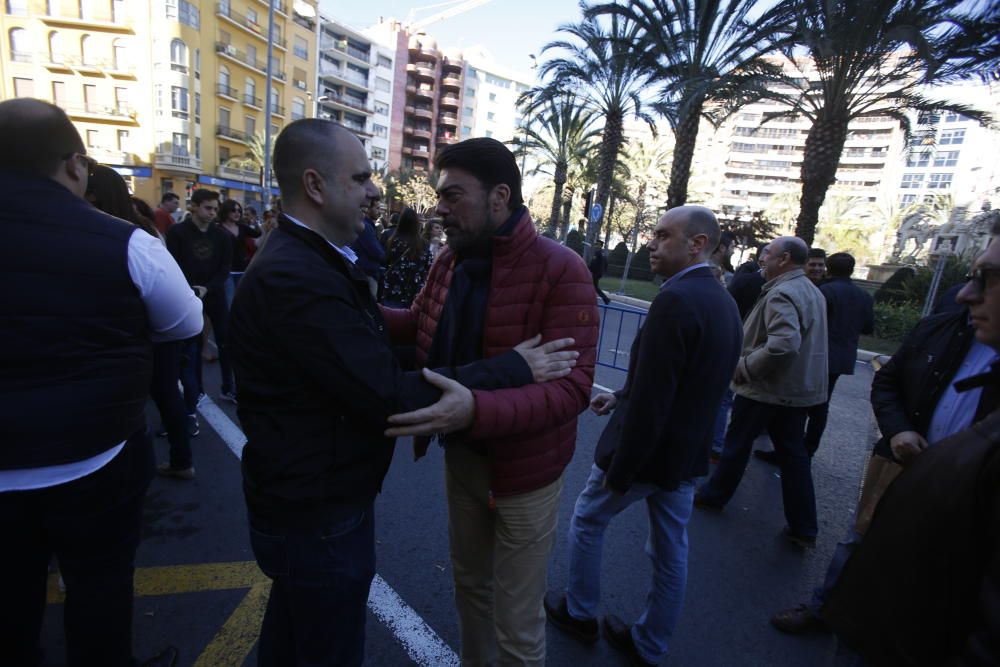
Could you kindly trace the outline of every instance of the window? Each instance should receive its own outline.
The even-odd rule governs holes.
[[[923,182],[923,174],[904,174],[900,187],[902,189],[919,189]]]
[[[200,79],[201,60],[200,55],[200,49],[195,49],[194,54],[194,67],[195,75],[196,79]]]
[[[463,114],[464,117],[472,117],[474,114],[474,109],[471,107],[464,107]]]
[[[259,64],[257,61],[257,50],[256,46],[252,44],[248,44],[246,52],[247,58],[246,62],[250,64],[252,67],[256,67],[260,70]]]
[[[218,113],[218,123],[220,127],[229,129],[230,125],[230,110],[226,108],[219,108]]]
[[[300,98],[293,98],[291,109],[291,120],[297,120],[305,117],[305,102]]]
[[[27,15],[28,11],[28,0],[6,0],[6,13],[10,15]]]
[[[272,112],[280,106],[280,96],[276,87],[271,87],[271,96],[270,101]]]
[[[223,66],[220,66],[218,74],[218,81],[219,91],[232,97],[230,89],[230,73],[227,67]]]
[[[188,156],[188,135],[183,133],[172,133],[172,140],[171,151],[173,156]]]
[[[112,44],[113,68],[117,71],[122,71],[127,68],[128,58],[128,53],[124,42],[120,39],[116,39]]]
[[[495,76],[491,74],[486,74],[485,78],[486,82],[495,86],[507,89],[511,87],[512,83],[510,80]]]
[[[390,81],[381,77],[375,77],[375,90],[382,92],[389,92],[391,87]]]
[[[111,0],[112,17],[112,21],[117,24],[125,23],[127,15],[125,9],[125,0]]]
[[[94,52],[94,39],[89,35],[83,35],[81,38],[81,53],[82,63],[85,65],[93,65],[98,64],[96,56]]]
[[[386,154],[385,149],[378,147],[372,147],[371,152],[371,158],[374,160],[385,160]]]
[[[938,167],[952,167],[956,166],[959,154],[959,151],[943,151],[945,152],[940,152],[935,155],[933,166]]]
[[[916,195],[911,194],[907,194],[900,197],[900,206],[907,206],[912,205],[916,201]]]
[[[21,98],[24,97],[34,97],[33,79],[25,78],[13,78],[15,97]]]
[[[257,12],[253,9],[247,8],[247,18],[250,23],[257,24],[259,23],[258,16]]]
[[[183,87],[171,86],[171,107],[173,117],[177,118],[188,119],[188,89]]]
[[[392,59],[388,57],[383,55],[379,55],[377,60],[378,66],[391,69],[393,65]]]
[[[382,137],[387,137],[387,127],[382,125],[377,124],[373,124],[373,132],[375,136]]]
[[[130,134],[128,130],[122,130],[120,128],[117,132],[117,149],[122,152],[130,152]]]
[[[918,153],[911,153],[908,157],[906,163],[906,167],[928,167],[931,155],[927,152],[920,152]]]
[[[941,118],[939,114],[925,111],[921,111],[918,115],[918,124],[935,124],[939,122]]]
[[[949,189],[951,185],[953,176],[953,174],[935,173],[930,175],[928,186],[931,189]]]
[[[194,148],[195,158],[200,159],[201,153],[201,141],[199,137],[195,137],[194,142]]]
[[[489,96],[489,101],[494,102],[497,100],[497,96],[496,93],[490,93]]]
[[[245,116],[245,121],[244,130],[248,138],[254,136],[256,133],[256,122],[255,117],[251,116]]]
[[[259,107],[261,103],[256,97],[256,83],[252,78],[248,77],[245,79],[244,96],[244,103]]]
[[[495,113],[493,112],[488,112],[487,115],[487,120],[492,121],[496,120],[495,119]]]
[[[99,134],[98,130],[90,129],[86,131],[86,146],[89,148],[95,148],[99,146]]]
[[[383,103],[379,102],[375,102],[374,106],[374,110],[377,115],[382,115],[387,116],[389,112],[389,108],[388,104]]]
[[[128,114],[130,110],[128,102],[128,92],[127,88],[121,87],[115,87],[115,107],[118,112],[122,114]]]
[[[176,20],[195,29],[200,29],[200,12],[197,7],[187,0],[165,0],[165,15],[167,19]]]
[[[20,28],[14,28],[9,31],[10,51],[10,57],[12,62],[31,62],[31,56],[27,30]]]
[[[231,157],[230,151],[228,147],[219,146],[218,150],[219,154],[219,163],[223,165],[229,161]]]
[[[485,132],[485,136],[488,138],[492,138],[493,134],[493,132],[488,130]]]
[[[66,105],[66,86],[64,82],[58,81],[52,81],[52,89],[53,103],[58,106],[63,107]]]
[[[294,55],[302,59],[308,59],[308,42],[300,36],[296,36],[294,41],[293,50]]]
[[[201,105],[201,95],[197,91],[194,95],[194,111],[195,121],[200,123]]]
[[[938,143],[942,145],[955,145],[962,144],[964,141],[965,130],[952,130],[948,131],[942,131]]]
[[[464,137],[471,135],[473,129],[469,126],[463,126],[461,130],[461,136]]]
[[[84,84],[83,88],[85,108],[87,112],[94,112],[99,111],[97,99],[97,86],[90,84]]]
[[[964,115],[952,112],[950,112],[945,115],[944,121],[949,123],[956,122],[960,122],[968,119]]]
[[[465,91],[465,93],[466,97],[470,98],[474,98],[476,94],[476,90],[475,89],[471,87],[467,87]]]
[[[64,62],[64,53],[61,36],[57,31],[50,32],[48,37],[49,47],[49,59],[51,63],[60,64]]]
[[[170,55],[171,69],[178,72],[187,73],[188,69],[187,64],[187,48],[185,44],[182,40],[175,38],[170,42]]]

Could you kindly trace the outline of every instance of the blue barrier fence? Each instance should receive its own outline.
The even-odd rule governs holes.
[[[629,351],[636,334],[643,323],[647,314],[645,311],[634,308],[598,304],[601,311],[601,319],[597,355],[597,365],[624,371],[628,371]]]

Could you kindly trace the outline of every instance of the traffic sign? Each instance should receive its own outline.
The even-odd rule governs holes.
[[[592,207],[590,213],[590,222],[595,223],[601,220],[603,213],[603,207],[599,204],[595,203]]]

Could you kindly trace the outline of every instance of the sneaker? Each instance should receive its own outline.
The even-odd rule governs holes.
[[[798,635],[814,632],[830,632],[822,619],[814,614],[811,608],[805,604],[801,604],[796,607],[775,613],[770,620],[771,624],[780,631],[787,634]]]
[[[543,605],[549,621],[556,627],[568,633],[585,644],[593,644],[599,641],[600,635],[597,619],[580,620],[573,617],[569,614],[567,607],[566,596],[552,592],[547,592],[544,598]]]
[[[169,463],[164,463],[157,465],[157,473],[162,476],[185,480],[193,480],[195,476],[195,470],[193,467],[183,468],[172,468]]]
[[[219,395],[220,399],[228,401],[236,405],[237,403],[237,396],[235,391],[231,390],[222,390]]]
[[[193,438],[200,434],[200,425],[197,416],[192,414],[193,415],[188,415],[188,423],[189,437]]]
[[[803,549],[815,547],[816,541],[816,536],[803,536],[791,532],[787,526],[782,531],[782,536],[790,543],[798,547]]]

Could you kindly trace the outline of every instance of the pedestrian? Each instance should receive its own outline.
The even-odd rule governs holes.
[[[244,218],[242,206],[235,199],[227,199],[219,208],[218,219],[220,227],[229,234],[232,250],[231,273],[241,273],[245,271],[249,261],[247,250],[247,240],[259,238],[262,232],[258,226],[248,223]],[[227,303],[231,302],[234,287],[227,287]],[[234,281],[229,280],[226,285],[234,285]]]
[[[809,249],[808,257],[805,270],[807,278],[811,281],[818,287],[823,283],[826,277],[826,250],[814,247]]]
[[[490,138],[473,138],[446,147],[435,155],[435,168],[439,171],[437,215],[442,218],[448,244],[432,267],[427,282],[409,310],[384,309],[394,344],[416,344],[419,366],[459,365],[505,355],[517,341],[540,333],[543,340],[570,335],[580,356],[571,374],[558,380],[485,395],[476,393],[475,421],[468,429],[444,439],[446,490],[449,509],[449,534],[463,664],[473,665],[500,664],[543,665],[545,658],[545,616],[543,608],[548,561],[554,542],[563,472],[574,451],[577,416],[590,402],[599,318],[588,268],[574,251],[538,235],[521,195],[521,177],[515,157],[502,143]],[[436,431],[419,423],[392,432],[397,435],[430,435]],[[417,443],[418,457],[427,451],[427,441]]]
[[[608,261],[606,253],[603,249],[603,241],[598,240],[593,243],[592,257],[588,267],[592,276],[594,288],[597,294],[603,301],[605,305],[609,304],[611,300],[603,291],[600,286],[599,282],[607,269]]]
[[[827,401],[809,408],[804,444],[811,458],[818,448],[827,424],[830,399],[840,376],[854,374],[858,351],[859,338],[861,334],[871,334],[874,330],[873,298],[851,280],[855,264],[855,258],[847,253],[835,253],[826,258],[826,272],[829,278],[818,286],[826,301],[828,330],[828,378]],[[760,459],[777,464],[775,451],[755,450],[754,455]]]
[[[240,392],[239,417],[247,438],[242,460],[251,546],[261,570],[273,581],[260,632],[257,663],[264,667],[294,665],[332,665],[351,667],[362,664],[365,641],[366,601],[375,571],[374,502],[390,463],[395,439],[384,434],[391,414],[419,409],[436,433],[446,433],[470,427],[477,401],[467,387],[494,389],[566,377],[577,353],[561,349],[573,341],[560,340],[542,345],[530,341],[495,358],[457,368],[439,368],[464,384],[428,371],[402,373],[391,351],[382,317],[350,248],[360,226],[362,207],[375,192],[365,148],[349,130],[324,119],[302,119],[288,124],[277,137],[274,149],[274,169],[285,206],[277,226],[241,280],[234,300],[232,316],[236,377]]]
[[[1000,420],[997,410],[1000,391],[1000,257],[999,228],[994,225],[992,242],[974,264],[971,278],[957,296],[959,302],[968,306],[977,346],[986,346],[993,354],[988,371],[962,364],[962,380],[949,384],[942,400],[962,408],[960,417],[955,412],[935,411],[931,426],[967,422],[970,411],[975,424],[907,459],[904,470],[884,493],[863,540],[848,559],[823,608],[823,616],[841,640],[859,652],[864,663],[874,667],[930,665],[1000,665]]]
[[[710,260],[713,263],[721,267],[724,281],[727,287],[731,282],[734,275],[734,270],[732,266],[731,259],[735,249],[736,235],[732,232],[727,230],[721,232],[719,243],[711,255]]]
[[[384,251],[388,249],[389,241],[394,233],[400,216],[400,211],[393,211],[389,216],[387,225],[382,232],[379,238],[380,243],[383,247]]]
[[[432,258],[436,258],[443,246],[444,233],[444,229],[440,218],[433,218],[425,222],[422,232],[426,243],[431,252]]]
[[[170,227],[175,223],[175,215],[180,205],[179,196],[175,193],[168,191],[163,194],[159,205],[154,212],[154,222],[158,231],[161,235],[165,236]]]
[[[706,475],[715,417],[739,359],[743,334],[738,311],[708,262],[721,234],[713,212],[697,205],[670,208],[658,221],[649,244],[651,270],[665,279],[632,346],[625,387],[616,392],[598,394],[591,402],[591,410],[599,416],[615,411],[600,438],[587,484],[577,499],[569,531],[569,579],[565,594],[549,593],[544,603],[550,622],[587,643],[597,642],[602,546],[605,529],[613,518],[636,502],[645,501],[649,521],[648,552],[653,564],[653,583],[643,613],[631,627],[612,613],[604,618],[605,637],[635,665],[656,665],[666,656],[681,611],[686,584],[688,552],[687,527],[692,511],[695,478]]]
[[[138,215],[124,179],[112,168],[104,165],[97,165],[91,171],[88,177],[88,183],[84,198],[98,209],[113,216],[126,221],[140,228],[145,232],[155,238],[159,239],[158,231],[153,222],[145,220]]]
[[[218,193],[207,189],[197,189],[192,193],[191,220],[175,224],[167,233],[167,246],[184,273],[191,287],[205,287],[204,312],[211,322],[220,365],[221,381],[220,398],[236,404],[237,398],[233,385],[232,367],[228,347],[228,328],[229,313],[225,292],[232,265],[233,244],[230,235],[215,222],[219,209]],[[199,335],[190,340],[186,346],[182,370],[188,385],[198,390],[185,391],[188,415],[194,415],[204,387],[202,376],[202,359],[203,337]]]
[[[368,278],[370,287],[373,295],[378,295],[381,282],[386,267],[388,244],[384,247],[379,241],[375,227],[375,222],[378,218],[379,204],[381,197],[381,192],[376,189],[375,193],[366,204],[362,222],[363,226],[356,239],[350,247],[357,257],[357,266]]]
[[[765,244],[758,249],[756,260],[750,263],[758,267],[751,270],[742,271],[747,264],[742,265],[735,273],[728,287],[729,292],[736,302],[743,321],[753,308],[760,295],[761,289],[766,281],[760,265],[769,245]]]
[[[929,447],[971,425],[975,417],[979,396],[976,392],[960,394],[952,388],[955,383],[969,376],[987,372],[996,353],[974,337],[968,309],[964,304],[961,311],[924,318],[907,334],[896,353],[875,375],[872,383],[871,400],[881,438],[876,444],[866,470],[884,470],[888,476],[899,472],[898,464],[909,462]],[[853,522],[832,555],[822,586],[816,588],[809,603],[780,611],[772,616],[771,624],[787,634],[799,634],[826,629],[819,615],[822,604],[837,581],[848,557],[863,537]],[[870,515],[871,508],[859,507],[855,514],[859,517],[866,508]]]
[[[389,249],[386,255],[386,268],[381,288],[382,303],[388,308],[408,308],[425,283],[433,258],[431,251],[421,233],[421,223],[415,211],[406,207],[401,213],[397,227],[389,243]]]
[[[733,378],[735,397],[721,459],[709,480],[697,491],[695,505],[704,509],[721,510],[733,495],[741,480],[756,437],[766,430],[780,455],[781,479],[785,514],[788,524],[783,531],[784,538],[801,547],[814,545],[817,532],[815,501],[810,459],[803,443],[807,408],[826,400],[828,375],[826,306],[823,296],[804,274],[808,248],[802,240],[794,237],[781,237],[771,242],[763,261],[766,281],[759,299],[744,323],[744,345],[742,355]]]
[[[141,533],[143,499],[153,474],[153,450],[144,418],[152,368],[151,341],[183,340],[201,329],[201,306],[161,242],[132,224],[102,212],[84,200],[90,175],[97,166],[64,110],[43,101],[21,98],[0,102],[0,186],[6,198],[0,210],[0,271],[11,288],[0,293],[0,396],[0,528],[4,536],[0,567],[7,577],[0,601],[0,665],[38,665],[44,660],[40,637],[45,608],[47,569],[53,554],[58,560],[67,591],[61,616],[65,630],[65,662],[72,667],[124,667],[133,665],[132,634],[134,560]],[[146,665],[172,665],[178,652],[171,647]]]

